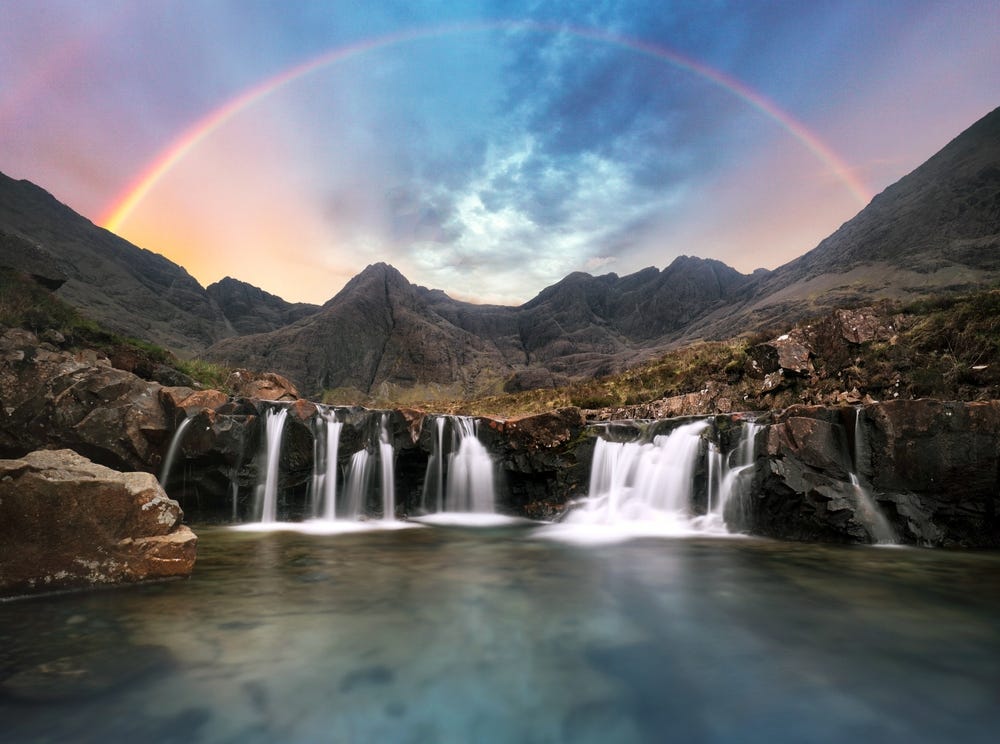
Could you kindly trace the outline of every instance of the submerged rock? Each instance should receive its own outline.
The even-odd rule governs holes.
[[[0,460],[0,594],[11,595],[64,588],[133,582],[190,575],[195,561],[197,536],[181,522],[183,514],[177,502],[169,499],[152,475],[138,472],[120,473],[95,463],[70,450],[35,451],[17,460]]]

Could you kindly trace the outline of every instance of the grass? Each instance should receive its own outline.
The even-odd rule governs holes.
[[[52,293],[20,272],[0,266],[0,327],[28,329],[43,339],[53,341],[70,350],[92,349],[107,355],[113,366],[151,380],[158,367],[169,367],[186,375],[200,385],[223,390],[230,370],[220,365],[198,360],[181,360],[168,350],[144,340],[124,337],[106,330]]]
[[[808,377],[785,377],[778,389],[763,391],[760,379],[749,373],[748,352],[752,347],[791,329],[771,329],[726,340],[700,342],[672,350],[656,358],[613,375],[577,381],[558,388],[487,394],[466,400],[458,396],[457,387],[424,385],[405,388],[385,384],[372,395],[349,387],[325,391],[322,403],[379,407],[408,406],[447,413],[511,417],[571,406],[587,409],[625,408],[712,387],[746,410],[782,407],[798,402],[823,403],[846,390],[880,399],[930,396],[958,400],[1000,398],[1000,288],[991,288],[977,293],[923,298],[909,303],[881,302],[871,310],[896,329],[893,339],[854,345],[841,339],[833,314],[822,315],[798,326],[811,340],[815,373]],[[106,354],[115,366],[149,378],[158,365],[171,367],[204,386],[226,391],[230,368],[198,359],[182,360],[154,344],[109,333],[44,288],[14,270],[0,269],[0,326],[24,328],[54,340],[53,330],[65,337],[60,345],[70,349],[91,348]],[[494,390],[501,389],[502,379],[490,382]]]

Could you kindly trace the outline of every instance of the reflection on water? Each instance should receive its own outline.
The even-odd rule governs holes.
[[[452,527],[336,534],[258,533],[202,528],[197,574],[188,581],[0,604],[0,741],[285,742],[500,742],[993,741],[1000,719],[1000,555],[789,544],[755,540],[651,539],[588,547],[533,538],[524,526],[473,529]]]

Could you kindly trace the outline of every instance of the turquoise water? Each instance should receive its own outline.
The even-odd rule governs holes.
[[[789,544],[751,539],[651,538],[604,545],[579,545],[538,538],[528,527],[477,529],[434,527],[329,535],[243,532],[201,528],[198,566],[190,580],[0,604],[0,740],[18,742],[694,742],[995,741],[1000,722],[1000,554]]]

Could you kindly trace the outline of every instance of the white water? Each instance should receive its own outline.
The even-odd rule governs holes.
[[[424,487],[423,507],[426,512],[442,512],[444,507],[444,454],[443,450],[444,438],[444,427],[447,417],[439,416],[434,419],[435,431],[435,440],[434,451],[429,459],[425,476]]]
[[[349,464],[345,486],[345,492],[343,516],[350,520],[358,520],[363,512],[365,499],[369,488],[371,477],[371,456],[367,449],[362,449],[353,454]]]
[[[874,542],[879,545],[895,545],[899,543],[897,535],[869,491],[862,483],[858,474],[859,466],[863,451],[862,444],[863,429],[861,422],[862,409],[858,406],[854,410],[854,443],[853,460],[855,471],[850,473],[850,481],[854,489],[857,503],[858,512],[864,521]]]
[[[317,414],[314,430],[314,462],[311,489],[312,512],[314,517],[330,520],[336,519],[336,508],[339,442],[343,424],[337,421],[335,411],[326,411]]]
[[[658,436],[648,443],[635,442],[617,443],[601,439],[596,442],[591,473],[589,496],[584,506],[573,511],[552,532],[554,536],[587,541],[613,540],[641,534],[676,535],[703,533],[708,530],[692,518],[690,506],[693,494],[693,479],[701,456],[702,434],[709,424],[704,420],[680,426],[667,436]]]
[[[383,506],[383,520],[395,521],[394,457],[394,449],[389,439],[388,428],[388,416],[384,413],[381,420],[379,449],[381,480],[380,484]]]
[[[288,412],[286,408],[272,408],[267,410],[265,421],[266,444],[265,455],[265,467],[263,471],[262,483],[258,488],[262,503],[261,510],[261,522],[268,523],[275,522],[277,518],[277,496],[282,435]]]
[[[166,457],[163,463],[159,477],[159,483],[165,490],[170,473],[183,439],[184,433],[193,419],[191,418],[185,418],[179,425],[170,443]]]
[[[713,526],[725,529],[725,513],[727,505],[735,498],[739,498],[748,492],[754,469],[754,450],[756,437],[762,426],[752,422],[744,422],[737,447],[724,458],[720,456],[719,479],[717,494],[714,500],[710,499],[708,513],[705,518],[706,522],[712,522]]]
[[[447,495],[444,508],[449,512],[462,512],[491,513],[495,511],[494,465],[486,448],[477,438],[474,419],[467,417],[456,417],[452,419],[458,439],[457,450],[448,457]]]

